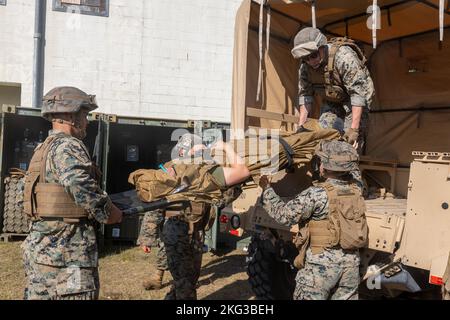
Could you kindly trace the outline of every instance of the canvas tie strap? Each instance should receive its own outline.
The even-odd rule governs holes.
[[[259,101],[260,99],[261,94],[262,78],[262,62],[263,56],[262,58],[263,52],[263,17],[265,0],[261,0],[260,3],[259,25],[259,31],[258,35],[259,39],[258,38],[259,48],[259,67],[258,76],[257,91],[256,100]]]
[[[372,11],[372,32],[373,48],[376,49],[377,45],[377,37],[378,19],[378,11],[377,0],[373,0]]]
[[[312,27],[315,28],[316,28],[316,2],[317,1],[313,0],[311,2],[311,7],[312,23]]]
[[[440,42],[443,42],[444,32],[444,6],[445,0],[440,0],[439,3],[439,24],[440,38]]]

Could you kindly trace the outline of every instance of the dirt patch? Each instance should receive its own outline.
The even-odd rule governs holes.
[[[101,284],[100,299],[121,300],[131,299],[135,300],[162,299],[169,290],[171,278],[170,273],[166,272],[164,276],[164,286],[160,290],[148,291],[143,289],[142,282],[153,270],[156,259],[156,249],[149,254],[145,254],[139,247],[121,246],[114,246],[107,249],[100,254],[100,278]],[[202,269],[197,292],[199,299],[211,300],[222,299],[255,299],[248,284],[245,269],[245,253],[237,250],[219,256],[208,253],[203,254]],[[20,242],[0,243],[0,300],[9,299],[22,299],[25,283]]]
[[[25,279],[22,262],[22,251],[20,247],[21,242],[13,242],[11,243],[0,243],[0,300],[15,300],[22,299],[25,285]]]

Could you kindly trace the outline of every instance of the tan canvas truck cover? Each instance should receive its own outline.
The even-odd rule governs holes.
[[[422,150],[442,152],[450,150],[450,139],[448,135],[450,127],[450,91],[448,85],[450,70],[450,12],[445,7],[443,41],[439,44],[439,0],[419,1],[376,1],[381,9],[381,29],[377,29],[377,50],[372,49],[372,31],[367,26],[370,15],[366,13],[372,1],[361,1],[317,0],[316,4],[317,26],[330,37],[347,36],[359,42],[369,60],[368,65],[376,87],[376,97],[373,104],[366,152],[367,156],[395,161],[407,167],[413,159],[411,151]],[[262,15],[262,34],[260,38],[260,5],[258,1],[244,0],[237,14],[235,36],[232,111],[232,127],[238,129],[255,127],[292,129],[292,124],[295,120],[298,86],[298,62],[290,54],[296,33],[302,28],[311,24],[311,4],[302,1],[267,0]],[[262,50],[262,71],[260,96],[257,100],[260,57],[260,43]],[[312,116],[318,117],[317,108]],[[407,178],[401,182],[407,185]]]
[[[448,85],[450,78],[450,11],[446,5],[443,9],[442,32],[440,28],[439,0],[417,1],[377,0],[380,11],[380,28],[376,30],[376,49],[373,48],[373,33],[369,12],[373,1],[365,0],[358,1],[316,0],[316,24],[329,38],[347,36],[358,42],[368,60],[367,64],[375,85],[376,94],[371,110],[368,137],[363,159],[377,159],[394,169],[392,179],[396,180],[396,190],[402,190],[401,196],[406,197],[409,189],[409,167],[414,158],[413,151],[450,152],[450,92]],[[246,130],[254,127],[293,130],[297,121],[298,77],[299,61],[292,57],[293,40],[298,31],[312,24],[311,2],[280,0],[256,1],[244,0],[236,16],[235,35],[232,110],[232,128]],[[386,206],[389,214],[371,213],[367,215],[374,230],[378,231],[377,237],[369,236],[369,247],[386,252],[393,252],[401,239],[404,224],[415,217],[405,222],[406,200],[392,199]],[[274,222],[258,212],[262,209],[246,200],[238,199],[233,205],[233,212],[253,212],[260,226],[273,226]],[[430,255],[409,259],[419,267],[430,269]],[[315,107],[311,117],[318,117],[320,100],[315,96]],[[257,198],[260,192],[256,189],[252,198]],[[413,248],[415,242],[411,242],[405,249]],[[370,203],[370,207],[377,207],[380,203]],[[423,225],[431,217],[424,217]],[[283,190],[290,195],[287,185]],[[287,184],[282,180],[280,189]],[[281,179],[287,179],[280,172]],[[410,238],[415,236],[408,232]]]

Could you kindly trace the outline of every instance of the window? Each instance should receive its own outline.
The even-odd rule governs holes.
[[[0,5],[2,5],[6,6],[6,1],[8,0],[0,0]]]
[[[53,10],[56,11],[94,15],[108,17],[109,15],[109,0],[53,0]]]

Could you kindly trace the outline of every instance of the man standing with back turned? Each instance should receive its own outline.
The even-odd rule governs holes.
[[[303,191],[292,200],[286,203],[280,198],[270,186],[270,182],[266,175],[261,177],[260,185],[263,189],[263,204],[269,215],[279,223],[288,226],[299,225],[299,231],[294,242],[299,251],[299,255],[295,259],[294,264],[299,270],[296,277],[296,287],[294,293],[294,300],[324,300],[328,299],[337,300],[358,299],[359,273],[359,266],[360,262],[359,249],[366,245],[368,233],[365,211],[364,200],[361,195],[361,190],[350,173],[358,168],[358,155],[351,145],[342,141],[322,141],[315,152],[321,159],[320,171],[322,176],[327,180]]]

